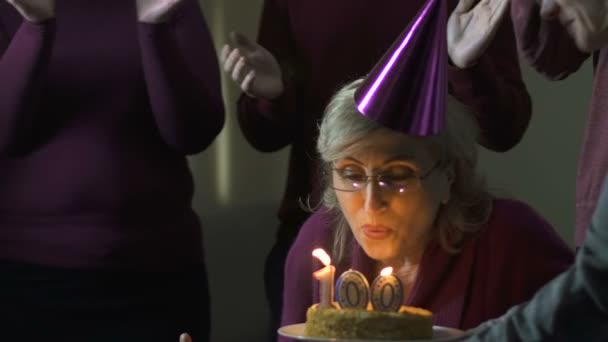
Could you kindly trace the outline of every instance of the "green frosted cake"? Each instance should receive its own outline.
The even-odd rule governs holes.
[[[316,304],[307,309],[306,336],[316,337],[350,339],[376,339],[380,340],[427,339],[432,338],[432,312],[419,308],[402,306],[398,312],[388,312],[354,309],[319,309]]]

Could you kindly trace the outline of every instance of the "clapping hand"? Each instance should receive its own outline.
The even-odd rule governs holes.
[[[450,16],[448,22],[447,32],[448,38],[448,50],[451,62],[458,67],[463,68],[471,66],[480,58],[492,41],[499,27],[501,22],[509,8],[509,0],[460,0],[457,6]]]
[[[233,32],[230,36],[231,44],[226,44],[223,49],[221,55],[221,61],[224,71],[229,74],[233,81],[237,83],[243,92],[252,97],[261,98],[268,100],[272,100],[282,95],[284,88],[281,69],[277,60],[268,50],[239,33]]]

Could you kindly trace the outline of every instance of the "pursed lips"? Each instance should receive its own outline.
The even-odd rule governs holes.
[[[393,233],[393,231],[391,228],[381,225],[367,224],[361,225],[361,230],[364,236],[370,239],[375,240],[379,240],[384,239]]]

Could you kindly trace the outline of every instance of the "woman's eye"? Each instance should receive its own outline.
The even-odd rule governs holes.
[[[410,178],[416,176],[416,172],[412,168],[403,166],[395,166],[385,170],[382,174],[382,178],[389,180],[401,180]]]
[[[366,180],[366,176],[364,173],[347,171],[343,171],[341,175],[343,178],[351,181],[362,182]]]

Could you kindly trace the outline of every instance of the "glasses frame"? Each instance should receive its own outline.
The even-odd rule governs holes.
[[[383,181],[379,178],[383,175],[383,173],[379,173],[374,175],[365,175],[365,179],[363,182],[363,186],[359,189],[347,190],[334,187],[331,180],[328,179],[328,186],[333,189],[337,191],[352,193],[359,192],[366,188],[372,179],[373,179],[378,186],[378,188],[383,190],[387,190],[390,188],[382,187],[379,183]],[[432,173],[434,171],[447,162],[438,159],[427,171],[421,175],[408,177],[408,178],[417,179],[421,182],[428,178]],[[396,191],[389,191],[395,193],[401,193],[408,192],[401,188]],[[329,169],[333,172],[339,171],[342,169],[333,167]],[[323,173],[326,175],[329,173],[325,170]],[[339,174],[338,177],[342,177]]]

